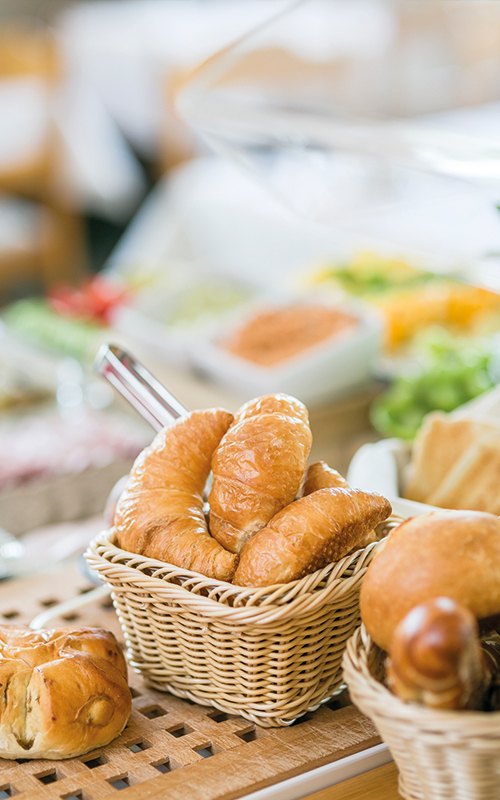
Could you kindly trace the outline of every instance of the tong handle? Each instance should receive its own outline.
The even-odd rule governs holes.
[[[94,371],[107,379],[111,384],[152,426],[157,431],[169,424],[174,420],[188,413],[187,409],[140,363],[118,346],[104,344],[99,350],[94,363]]]

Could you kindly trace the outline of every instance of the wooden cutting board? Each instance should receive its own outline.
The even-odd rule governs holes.
[[[307,714],[291,727],[264,729],[238,716],[232,716],[147,688],[139,676],[131,672],[130,681],[134,700],[132,715],[123,733],[107,747],[78,758],[55,762],[46,760],[16,761],[0,760],[0,799],[16,795],[17,800],[99,800],[121,791],[120,800],[168,798],[172,800],[231,800],[324,764],[332,762],[380,743],[380,739],[372,723],[350,704],[345,694],[315,712]],[[73,566],[32,578],[0,583],[0,622],[28,624],[41,611],[92,589],[86,578]],[[54,619],[45,627],[96,626],[112,630],[124,647],[120,626],[110,600],[105,599]]]

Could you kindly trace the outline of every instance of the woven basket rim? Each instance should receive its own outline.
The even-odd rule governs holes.
[[[311,604],[320,606],[350,592],[359,582],[374,554],[384,541],[385,537],[297,581],[265,587],[240,587],[229,583],[208,578],[198,573],[176,567],[172,565],[122,550],[114,542],[114,530],[101,532],[90,544],[85,555],[90,566],[99,572],[114,570],[116,580],[126,583],[131,583],[148,593],[173,599],[181,604],[196,605],[196,611],[205,615],[237,619],[239,614],[246,616],[250,610],[270,623],[276,614],[281,618],[285,611],[294,616],[311,611]],[[391,515],[385,524],[399,524],[402,519],[396,515]]]
[[[397,697],[380,681],[372,674],[369,664],[370,654],[382,652],[373,641],[362,624],[355,632],[348,642],[343,659],[343,671],[346,682],[355,702],[357,694],[361,697],[365,713],[369,711],[378,716],[413,724],[417,728],[435,733],[443,732],[454,733],[461,738],[477,738],[481,733],[486,736],[500,736],[500,711],[456,710],[433,709],[416,703],[406,702]]]

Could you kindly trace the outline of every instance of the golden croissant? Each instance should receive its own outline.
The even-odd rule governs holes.
[[[242,550],[233,583],[244,586],[265,586],[297,580],[347,555],[360,540],[378,524],[387,518],[392,510],[390,503],[382,496],[348,488],[324,488],[295,501],[275,515],[268,525],[257,533]]]
[[[212,460],[213,484],[209,497],[210,513],[209,522],[212,535],[230,552],[239,553],[247,541],[268,523],[275,514],[294,500],[302,482],[312,441],[306,408],[301,402],[285,394],[277,394],[255,399],[243,406],[215,452]]]
[[[320,461],[312,464],[307,468],[300,496],[304,497],[320,489],[327,488],[350,488],[348,482],[342,477],[338,471],[332,468],[324,461]],[[377,539],[375,530],[368,530],[362,538],[356,542],[353,549],[358,549],[366,547]]]
[[[201,411],[194,411],[158,433],[150,446],[143,451],[135,461],[125,489],[118,501],[114,517],[114,525],[119,546],[128,551],[153,558],[221,580],[230,581],[235,571],[238,557],[226,551],[209,533],[203,511],[203,492],[210,470],[212,455],[234,417],[224,409],[209,409]]]
[[[306,470],[304,481],[301,491],[301,496],[306,496],[320,489],[327,488],[349,488],[347,481],[341,476],[339,472],[332,468],[324,461],[320,461],[312,464]]]

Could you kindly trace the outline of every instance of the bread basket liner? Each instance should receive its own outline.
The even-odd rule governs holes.
[[[344,675],[352,701],[376,726],[390,750],[399,770],[399,792],[405,798],[415,800],[500,800],[500,712],[460,711],[435,710],[413,703],[405,703],[393,695],[382,682],[386,655],[373,642],[362,625],[349,640],[343,659]]]
[[[332,698],[343,686],[341,659],[347,641],[359,624],[359,592],[366,569],[383,540],[375,542],[312,574],[291,583],[258,588],[240,587],[122,550],[114,542],[112,530],[101,534],[90,544],[86,557],[89,564],[109,586],[127,644],[129,663],[152,687],[243,717],[263,726],[289,725],[300,716]],[[378,527],[384,535],[403,520],[394,515]]]

